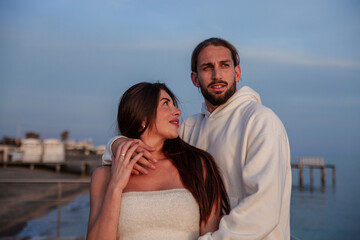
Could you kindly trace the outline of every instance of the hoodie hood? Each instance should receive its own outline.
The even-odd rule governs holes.
[[[222,115],[231,110],[238,105],[247,101],[254,101],[257,103],[261,104],[261,102],[260,95],[248,86],[244,86],[240,88],[240,89],[236,91],[234,95],[229,98],[227,102],[219,106],[211,113],[209,111],[204,101],[202,105],[201,113],[210,118],[217,117]]]

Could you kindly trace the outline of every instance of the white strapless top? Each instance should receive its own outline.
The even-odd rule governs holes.
[[[129,192],[123,193],[120,218],[119,222],[117,239],[126,240],[191,240],[199,238],[199,223],[200,217],[198,204],[190,192],[186,189],[175,189],[155,191]]]

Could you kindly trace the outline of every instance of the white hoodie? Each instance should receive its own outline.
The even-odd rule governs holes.
[[[224,183],[230,199],[231,209],[230,214],[223,217],[220,223],[218,231],[204,235],[200,240],[211,239],[225,240],[236,239],[290,239],[290,215],[291,173],[289,144],[285,129],[279,118],[269,109],[262,105],[259,95],[249,87],[245,86],[240,89],[224,104],[215,109],[212,113],[209,113],[205,104],[203,104],[201,113],[187,118],[182,124],[179,130],[179,134],[182,139],[192,145],[211,153],[219,167],[223,177]]]
[[[205,240],[215,239],[220,240],[235,240],[274,239],[278,240],[290,239],[290,215],[291,173],[289,144],[285,129],[279,118],[269,109],[262,105],[259,95],[249,87],[245,86],[237,91],[226,103],[215,109],[212,113],[208,112],[207,107],[203,104],[201,113],[192,116],[186,119],[179,128],[179,134],[182,139],[192,145],[211,153],[220,169],[226,189],[230,199],[231,209],[230,214],[225,216],[221,219],[218,231],[206,234],[198,239]],[[107,149],[103,156],[103,165],[111,164],[111,144],[119,137],[114,137],[107,145]]]

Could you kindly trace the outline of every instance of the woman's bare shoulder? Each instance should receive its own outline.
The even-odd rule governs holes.
[[[91,181],[93,183],[101,183],[106,184],[109,182],[111,175],[111,166],[101,166],[94,170],[93,174],[92,172]]]

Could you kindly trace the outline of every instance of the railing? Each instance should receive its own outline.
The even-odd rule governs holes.
[[[63,185],[66,184],[90,184],[90,179],[88,178],[86,179],[0,179],[0,184],[57,184],[57,199],[55,200],[42,200],[40,201],[52,202],[56,202],[57,208],[57,222],[56,237],[59,238],[60,236],[61,210],[62,203],[70,201],[71,200],[65,200],[63,197]],[[1,199],[1,201],[7,201],[2,199]]]
[[[64,167],[65,169],[69,167],[76,168],[78,168],[81,175],[81,176],[85,176],[90,174],[91,167],[92,168],[101,166],[101,163],[97,161],[90,161],[83,160],[81,161],[74,161],[54,162],[10,162],[4,161],[2,162],[3,168],[7,168],[9,166],[29,166],[29,170],[34,170],[36,166],[54,167],[56,172],[57,173],[62,172],[61,171]]]

